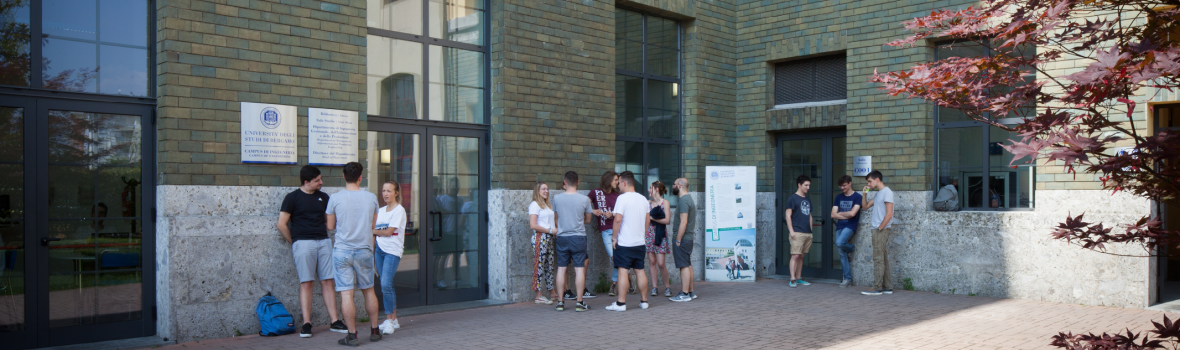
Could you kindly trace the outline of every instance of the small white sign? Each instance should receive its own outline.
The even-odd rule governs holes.
[[[276,164],[297,164],[298,158],[297,148],[298,144],[297,130],[298,118],[296,107],[283,105],[241,102],[241,163]]]
[[[872,170],[872,165],[871,156],[858,156],[854,158],[854,163],[853,176],[867,176]]]
[[[325,166],[342,166],[350,162],[358,161],[359,114],[355,111],[348,111],[313,108],[308,108],[309,121],[308,132],[308,161],[310,165]]]

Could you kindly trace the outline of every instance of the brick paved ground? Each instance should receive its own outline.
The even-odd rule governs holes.
[[[820,284],[793,289],[787,288],[785,281],[766,279],[753,284],[698,283],[699,299],[688,303],[672,303],[661,297],[653,297],[650,310],[637,310],[637,296],[629,296],[628,311],[620,313],[602,310],[612,300],[604,295],[588,301],[594,309],[583,313],[553,311],[552,307],[525,303],[401,318],[402,328],[378,343],[370,343],[363,337],[361,348],[437,349],[444,348],[497,348],[530,349],[559,347],[600,349],[703,348],[968,349],[1021,349],[1046,348],[1050,337],[1061,329],[1075,332],[1119,330],[1130,325],[1135,331],[1162,317],[1160,312],[1143,310],[900,291],[890,296],[869,297],[858,294],[863,288],[841,289],[834,285]],[[295,335],[272,338],[249,336],[178,344],[164,349],[342,349],[336,342],[340,335],[320,326],[312,339],[302,339]]]

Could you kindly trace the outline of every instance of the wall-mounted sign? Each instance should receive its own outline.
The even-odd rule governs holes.
[[[872,165],[871,156],[858,156],[854,158],[854,163],[853,176],[867,176],[872,170]]]
[[[350,162],[358,161],[358,137],[359,131],[358,112],[313,108],[308,108],[309,125],[308,130],[308,161],[310,165],[329,166],[342,166]]]
[[[240,127],[241,131],[241,163],[277,164],[296,164],[298,160],[297,153],[298,140],[297,133],[298,116],[296,107],[283,105],[242,102]]]
[[[712,281],[753,282],[756,268],[756,189],[757,169],[752,166],[707,166],[706,171],[705,208],[706,218],[706,255],[705,280]]]

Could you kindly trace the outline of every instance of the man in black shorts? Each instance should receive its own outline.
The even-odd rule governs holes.
[[[636,181],[632,172],[625,172],[620,175],[620,182],[619,186],[622,193],[616,201],[614,209],[615,218],[613,230],[614,234],[613,242],[614,248],[613,265],[617,268],[620,275],[625,276],[628,268],[634,270],[637,276],[640,291],[647,290],[647,278],[644,270],[645,250],[645,228],[649,226],[648,212],[650,207],[646,198],[635,192]],[[618,301],[606,307],[608,311],[626,311],[625,300],[627,295],[619,292]],[[640,309],[648,309],[646,293],[640,293]],[[618,291],[627,290],[629,281],[621,278],[618,282]]]
[[[575,290],[582,291],[585,287],[585,263],[587,259],[587,244],[585,224],[590,222],[593,211],[589,197],[577,192],[579,180],[576,172],[570,171],[565,174],[563,181],[563,187],[565,191],[552,197],[553,209],[555,213],[557,226],[556,249],[555,260],[557,268],[556,282],[558,290],[566,290],[566,276],[567,268],[572,262],[575,270]],[[590,309],[583,301],[583,293],[576,293],[576,311],[585,311]],[[564,311],[564,301],[558,301],[556,311]]]

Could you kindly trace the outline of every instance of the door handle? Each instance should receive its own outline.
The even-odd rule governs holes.
[[[430,211],[429,214],[435,217],[433,231],[438,233],[433,235],[429,239],[429,241],[433,242],[442,240],[442,235],[441,231],[442,227],[441,212],[437,211]]]
[[[61,241],[61,238],[41,237],[41,242],[42,246],[48,246],[50,241]]]

